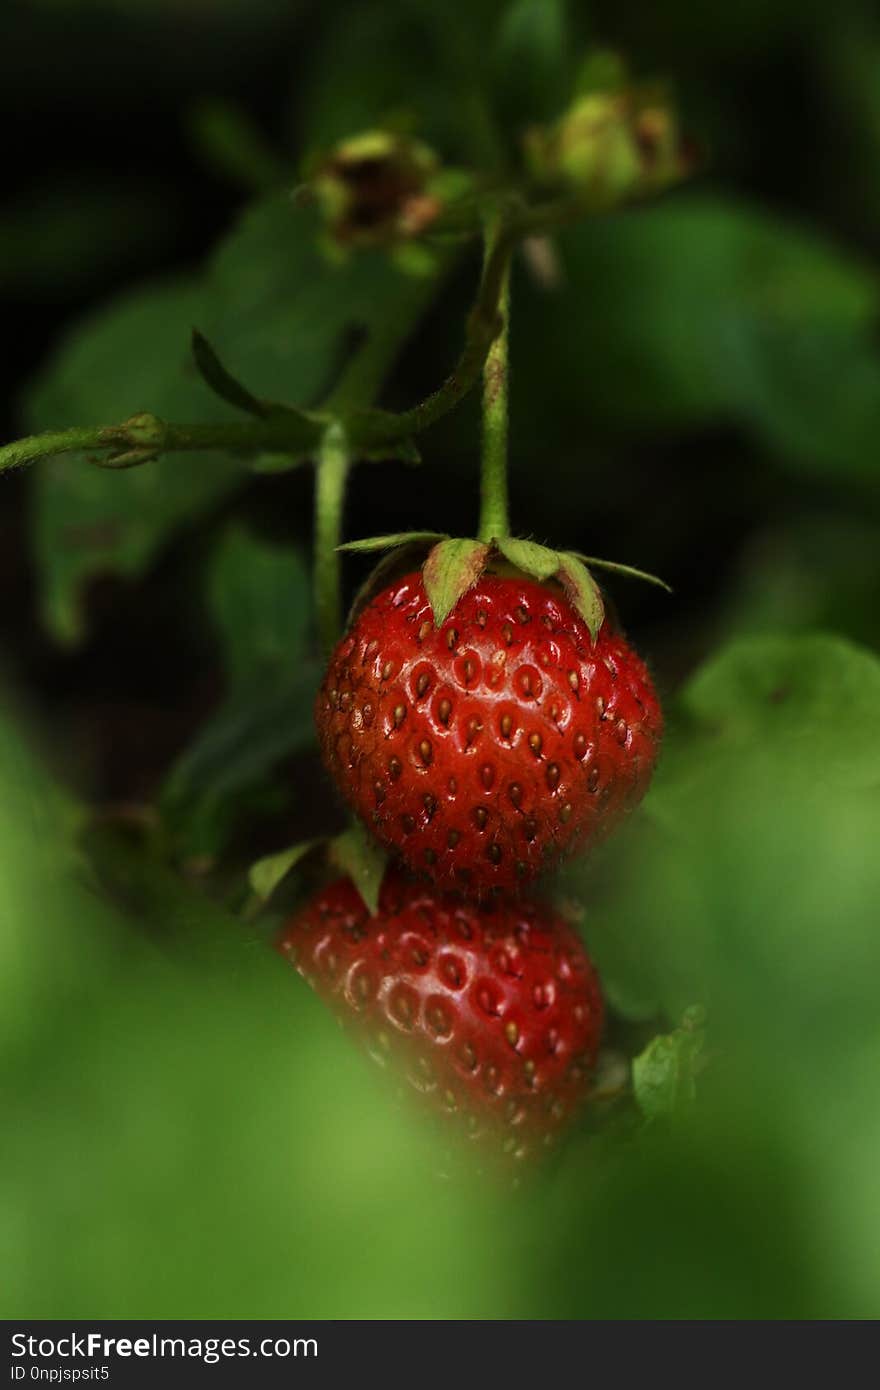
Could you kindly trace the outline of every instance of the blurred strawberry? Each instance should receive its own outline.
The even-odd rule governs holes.
[[[603,1006],[597,975],[577,935],[546,905],[498,902],[480,907],[452,893],[438,894],[392,870],[383,884],[378,913],[372,917],[350,879],[342,878],[317,894],[284,928],[278,947],[340,1018],[354,1030],[377,1061],[389,1065],[469,1139],[521,1162],[553,1142],[586,1097],[602,1030]]]

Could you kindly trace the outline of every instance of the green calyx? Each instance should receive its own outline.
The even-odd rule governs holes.
[[[265,904],[273,895],[277,887],[299,863],[327,842],[320,839],[313,839],[296,844],[276,853],[262,858],[252,864],[248,872],[248,879],[251,890],[260,905]]]
[[[354,824],[334,838],[321,837],[304,841],[255,862],[249,870],[248,878],[253,898],[250,911],[259,910],[268,902],[280,885],[296,867],[315,854],[322,853],[328,865],[345,873],[350,877],[371,914],[375,915],[378,910],[379,896],[387,865],[386,855],[359,824]]]
[[[465,538],[448,538],[438,542],[430,551],[425,561],[422,571],[425,590],[432,608],[436,628],[441,625],[467,591],[477,583],[487,566],[491,552],[491,544],[477,540]]]
[[[671,592],[669,586],[657,576],[631,566],[569,551],[559,551],[527,539],[506,537],[485,541],[472,538],[456,538],[429,531],[414,531],[350,542],[340,549],[357,553],[391,551],[411,545],[430,546],[422,567],[423,580],[437,628],[443,623],[463,596],[477,583],[483,573],[505,562],[516,570],[541,583],[556,582],[587,626],[595,643],[605,615],[605,607],[600,586],[591,572],[594,568],[647,582]]]

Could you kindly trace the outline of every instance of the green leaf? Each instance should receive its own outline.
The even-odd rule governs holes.
[[[857,512],[808,507],[776,516],[767,524],[759,525],[746,542],[722,607],[721,630],[727,638],[749,635],[806,632],[826,629],[880,650],[880,609],[877,604],[877,554],[880,547],[880,521],[861,506]]]
[[[229,420],[230,406],[205,388],[187,351],[193,324],[198,322],[218,358],[234,361],[242,379],[256,384],[262,398],[309,404],[324,391],[338,361],[339,348],[353,326],[395,344],[396,325],[408,324],[426,300],[426,289],[392,268],[382,256],[360,255],[339,268],[329,266],[317,250],[312,216],[283,195],[272,195],[250,207],[199,276],[154,283],[122,297],[75,328],[30,393],[27,427],[38,430],[80,424],[111,424],[146,410],[175,422]],[[82,634],[80,599],[84,583],[98,572],[137,575],[145,569],[173,533],[200,518],[248,477],[245,463],[224,453],[164,455],[155,463],[120,474],[86,467],[76,455],[56,459],[36,472],[35,543],[47,620],[56,634],[71,639]]]
[[[547,580],[557,574],[560,566],[560,556],[558,552],[531,541],[512,538],[504,538],[496,541],[496,546],[510,563],[540,581]]]
[[[264,419],[268,412],[268,407],[254,396],[228,372],[207,340],[197,329],[193,329],[191,341],[194,360],[203,380],[218,397],[234,407]]]
[[[340,349],[356,328],[366,340],[388,337],[391,356],[398,341],[398,325],[407,326],[426,303],[426,286],[398,272],[381,253],[353,256],[342,266],[329,265],[317,247],[315,222],[309,209],[297,206],[285,193],[256,202],[245,214],[235,232],[220,247],[210,263],[207,276],[211,313],[202,323],[217,352],[235,363],[240,378],[259,385],[261,397],[307,407],[324,394],[338,365]]]
[[[579,552],[573,552],[589,567],[596,567],[623,576],[640,580],[661,588],[669,593],[673,592],[671,588],[664,580],[650,573],[628,565],[584,555]]]
[[[87,979],[98,997],[107,987],[111,970],[106,949],[119,950],[123,937],[107,942],[107,908],[100,881],[83,848],[84,831],[94,820],[94,811],[75,801],[67,788],[55,783],[35,752],[41,740],[4,689],[0,689],[0,1068],[5,1098],[28,1086],[21,1065],[30,1044],[43,1047],[48,1005],[60,1022],[69,1008],[72,1023],[77,1011],[64,1001],[62,980],[75,987],[77,979]],[[135,939],[129,934],[123,939],[129,947]]]
[[[59,456],[35,471],[34,541],[46,620],[56,635],[70,641],[82,636],[81,590],[86,580],[102,571],[135,576],[146,567],[165,538],[187,519],[200,515],[237,487],[244,475],[240,461],[220,454],[171,455],[121,474],[94,468],[77,455]],[[147,408],[172,419],[222,419],[229,412],[199,384],[186,351],[193,321],[206,315],[205,297],[201,286],[176,279],[126,296],[107,312],[95,316],[71,335],[30,397],[29,422],[35,428],[119,421]]]
[[[695,1082],[698,1064],[704,1045],[704,1015],[702,1010],[695,1006],[686,1012],[682,1025],[672,1033],[655,1037],[633,1061],[632,1069],[635,1098],[646,1119],[653,1120],[672,1117],[685,1105],[693,1101],[696,1093]]]
[[[612,996],[655,1001],[673,1016],[696,997],[705,1001],[721,1030],[742,1031],[746,1008],[750,1036],[772,1048],[774,1037],[798,1011],[821,1018],[833,998],[847,998],[846,1029],[871,1015],[880,954],[874,905],[880,896],[880,861],[875,850],[880,806],[880,662],[873,654],[837,637],[816,634],[736,640],[698,672],[666,711],[668,731],[655,779],[641,811],[604,849],[599,892],[585,860],[568,865],[558,885],[561,893],[591,901],[582,929]]]
[[[578,556],[568,552],[562,552],[559,557],[558,578],[571,602],[588,627],[594,643],[604,620],[604,604],[599,587]]]
[[[431,550],[423,567],[423,576],[426,593],[433,611],[435,627],[440,627],[462,597],[478,580],[483,571],[490,552],[490,545],[476,540],[451,538],[440,542]]]
[[[443,533],[428,531],[412,531],[346,542],[337,548],[341,551],[355,553],[373,553],[389,550],[412,543],[429,542],[443,539]]]
[[[382,127],[417,129],[419,135],[438,150],[467,150],[477,143],[473,105],[474,81],[484,75],[477,65],[484,59],[488,20],[482,2],[470,14],[425,4],[389,4],[387,0],[363,0],[347,12],[344,24],[329,26],[304,75],[301,105],[306,150],[324,150],[359,132]]]
[[[160,806],[181,858],[215,857],[221,852],[242,820],[272,811],[277,815],[288,810],[295,794],[304,788],[273,783],[271,775],[278,765],[293,754],[309,748],[315,735],[311,709],[320,679],[318,663],[305,660],[300,671],[258,691],[225,702],[174,765],[163,787]]]
[[[440,1183],[427,1203],[424,1183],[438,1152],[432,1132],[395,1103],[377,1070],[360,1057],[322,1004],[286,962],[198,891],[176,880],[177,901],[168,892],[155,915],[156,931],[173,929],[158,951],[147,932],[68,880],[65,893],[10,856],[6,843],[0,844],[0,879],[16,910],[0,914],[4,1122],[15,1143],[0,1145],[0,1183],[12,1210],[42,1212],[41,1221],[5,1221],[4,1254],[20,1273],[4,1300],[4,1311],[24,1319],[32,1308],[48,1317],[76,1311],[86,1299],[120,1317],[145,1309],[158,1318],[176,1311],[227,1318],[238,1312],[264,1318],[294,1306],[318,1317],[467,1316],[479,1306],[501,1315],[512,1301],[507,1289],[486,1305],[502,1225],[464,1182]],[[191,936],[221,937],[230,947],[215,958],[169,959],[175,928],[187,926]],[[58,1228],[67,1231],[76,1250],[55,1259],[51,1282],[44,1277]],[[431,1258],[406,1270],[399,1253],[413,1239]],[[104,1211],[106,1240],[87,1239],[93,1210]],[[158,908],[147,865],[136,884]],[[356,1272],[341,1253],[354,1239],[361,1252]],[[211,1155],[205,1165],[178,1163],[181,1153]],[[63,1183],[58,1181],[52,1153],[68,1155]],[[112,1097],[113,1123],[94,1122]],[[3,947],[11,947],[14,976],[8,974]],[[221,1235],[224,1215],[237,1217]],[[333,1196],[345,1189],[344,1209]]]
[[[329,848],[329,857],[342,871],[350,876],[372,916],[378,912],[380,892],[387,865],[387,857],[377,843],[358,823],[334,839]]]
[[[231,693],[259,689],[271,674],[294,675],[307,648],[310,630],[310,584],[307,566],[300,551],[267,543],[239,526],[232,526],[219,541],[208,574],[208,606],[223,638],[225,667]]]
[[[755,637],[736,640],[695,675],[684,690],[679,706],[687,729],[687,763],[703,768],[708,753],[716,763],[736,760],[747,753],[779,760],[794,768],[797,755],[805,756],[805,768],[818,786],[880,787],[880,663],[873,654],[842,638],[827,634],[809,634],[796,637]],[[846,737],[840,719],[846,713]]]
[[[280,883],[296,865],[310,853],[324,842],[321,838],[315,838],[295,845],[272,855],[261,858],[252,865],[248,874],[249,883],[254,893],[264,902],[268,901]]]
[[[208,576],[208,606],[221,640],[227,683],[226,698],[173,768],[162,791],[161,807],[181,850],[189,854],[217,854],[248,805],[246,800],[261,788],[280,760],[309,745],[313,738],[312,706],[320,669],[309,653],[310,587],[307,566],[299,553],[269,545],[234,527],[219,542]]]
[[[535,405],[522,404],[521,416],[545,422],[553,410],[585,412],[601,428],[625,434],[704,427],[732,421],[746,427],[786,468],[869,477],[878,467],[875,443],[880,427],[880,356],[873,331],[880,305],[880,281],[872,267],[795,224],[734,199],[685,193],[655,206],[586,223],[560,240],[560,253],[567,285],[565,296],[535,295],[522,311],[529,314],[529,332],[521,339],[520,379]],[[571,303],[590,304],[590,314],[571,313]],[[534,443],[547,447],[544,424]]]

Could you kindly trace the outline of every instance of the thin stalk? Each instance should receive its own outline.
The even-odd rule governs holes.
[[[496,223],[487,233],[487,267],[500,246],[502,250],[497,308],[500,318],[500,328],[489,349],[483,368],[481,484],[481,501],[479,536],[484,542],[509,535],[507,466],[508,436],[510,265],[511,244]]]
[[[0,450],[0,471],[12,470],[46,458],[72,451],[103,448],[108,447],[105,427],[89,426],[46,432],[9,443]]]
[[[340,546],[346,484],[351,463],[351,456],[345,432],[339,422],[327,426],[321,442],[316,471],[313,577],[319,636],[325,653],[329,654],[339,637],[342,626],[342,591]]]
[[[413,408],[393,414],[380,411],[368,411],[350,417],[349,424],[352,435],[360,443],[380,444],[392,439],[418,433],[434,423],[454,408],[478,382],[489,352],[501,325],[499,310],[510,257],[516,239],[505,225],[491,245],[485,259],[476,301],[469,315],[464,348],[454,370],[438,389]]]
[[[151,417],[148,428],[139,419],[112,426],[87,426],[43,433],[10,443],[0,449],[0,472],[29,464],[45,458],[69,452],[111,450],[107,462],[112,466],[113,454],[136,450],[166,452],[213,450],[249,452],[267,450],[302,452],[317,438],[318,426],[291,412],[270,419],[255,421],[250,420],[205,424],[170,424]]]

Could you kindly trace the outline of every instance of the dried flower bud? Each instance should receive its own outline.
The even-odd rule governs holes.
[[[309,185],[320,206],[333,240],[343,247],[387,246],[418,237],[437,220],[445,204],[434,184],[440,168],[436,157],[425,143],[384,131],[370,131],[343,141],[316,163]]]

